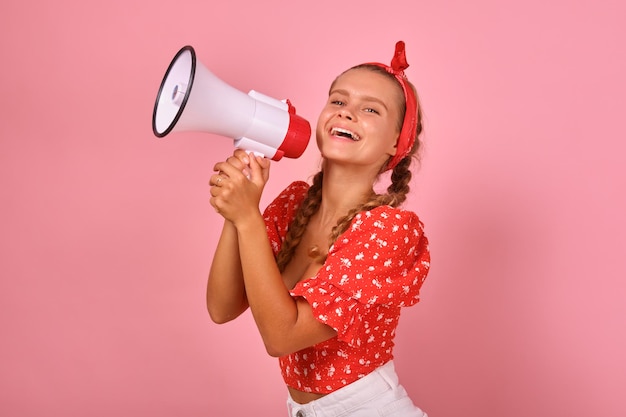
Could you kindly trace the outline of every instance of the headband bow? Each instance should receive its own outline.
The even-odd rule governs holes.
[[[402,88],[405,98],[406,108],[402,128],[396,146],[396,153],[389,162],[385,170],[393,169],[399,162],[409,154],[416,140],[417,116],[418,107],[417,100],[413,89],[408,81],[404,71],[409,65],[406,59],[405,48],[405,43],[402,41],[397,41],[395,48],[395,52],[390,66],[380,63],[369,63],[372,65],[379,66],[394,76]]]

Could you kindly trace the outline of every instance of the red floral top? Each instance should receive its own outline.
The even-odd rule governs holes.
[[[423,231],[423,225],[415,213],[390,206],[382,206],[358,214],[353,220],[349,229],[340,236],[329,250],[327,259],[316,275],[302,280],[291,291],[292,296],[305,298],[310,304],[317,319],[335,329],[338,336],[279,359],[283,378],[288,386],[301,391],[327,394],[357,380],[392,359],[393,340],[400,315],[400,308],[413,305],[419,301],[419,290],[428,273],[430,260],[428,241]],[[264,219],[274,254],[278,253],[287,231],[310,186],[304,182],[293,182],[265,210]]]

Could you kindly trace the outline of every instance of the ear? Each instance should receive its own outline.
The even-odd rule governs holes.
[[[386,153],[390,156],[392,157],[396,155],[397,151],[397,147],[400,134],[399,132],[398,132],[395,140],[392,145],[388,148]]]

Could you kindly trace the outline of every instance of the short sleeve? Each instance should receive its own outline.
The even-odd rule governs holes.
[[[290,224],[292,222],[299,207],[308,192],[309,186],[306,182],[301,181],[297,181],[292,183],[286,188],[268,205],[263,214],[267,232],[271,245],[275,257],[279,252]]]
[[[292,291],[292,295],[305,297],[312,307],[316,318],[338,331],[338,338],[349,341],[358,330],[363,316],[372,308],[397,308],[410,306],[418,302],[420,289],[428,273],[430,265],[430,255],[427,239],[423,230],[423,225],[415,213],[387,206],[383,206],[359,214],[354,218],[348,230],[341,235],[330,249],[325,263],[316,276],[308,280],[300,282]]]

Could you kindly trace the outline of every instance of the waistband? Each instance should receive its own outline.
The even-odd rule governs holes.
[[[360,406],[386,392],[395,389],[399,384],[393,361],[389,361],[384,365],[376,369],[364,377],[344,387],[325,396],[306,404],[298,404],[289,397],[287,401],[290,416],[299,417],[307,416],[328,417],[341,414]]]

